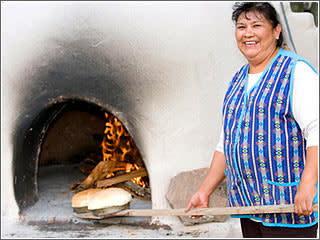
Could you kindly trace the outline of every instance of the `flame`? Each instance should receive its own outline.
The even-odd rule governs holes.
[[[101,144],[103,157],[103,161],[121,161],[125,162],[132,161],[126,164],[125,169],[126,172],[130,172],[142,168],[135,163],[131,163],[134,161],[141,158],[137,149],[131,137],[122,124],[116,117],[111,114],[105,113],[106,118],[104,134],[103,140]],[[146,183],[142,179],[140,176],[135,178],[131,179],[131,181],[143,187],[146,187]],[[115,175],[114,173],[109,173],[105,178],[109,178]]]
[[[146,186],[146,185],[144,181],[142,181],[142,177],[137,177],[132,179],[131,180],[131,181],[137,184],[142,186],[144,189]],[[141,168],[142,167],[140,167],[136,164],[134,164],[135,169],[137,170]]]
[[[107,174],[106,178],[110,178],[114,176],[114,173],[111,173]]]

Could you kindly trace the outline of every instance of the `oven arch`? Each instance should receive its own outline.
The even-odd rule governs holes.
[[[118,113],[113,107],[98,103],[95,101],[82,98],[68,97],[59,97],[50,101],[31,122],[30,126],[20,126],[20,134],[16,134],[15,145],[13,170],[14,178],[14,192],[17,204],[18,204],[20,214],[27,208],[32,206],[39,200],[38,181],[39,165],[41,150],[47,133],[49,129],[60,116],[63,115],[66,110],[70,109],[81,108],[93,114],[108,112],[116,116],[126,129],[137,147],[139,152],[143,160],[143,155],[136,143],[131,129],[127,127],[127,122],[124,118],[124,116]],[[145,166],[144,166],[148,172],[146,164]],[[151,185],[150,180],[149,183]]]

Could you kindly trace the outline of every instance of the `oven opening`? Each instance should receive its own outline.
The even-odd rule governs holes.
[[[150,222],[150,217],[132,217],[101,218],[103,212],[88,210],[84,213],[78,212],[78,208],[73,205],[74,196],[90,189],[100,191],[115,189],[130,196],[129,202],[119,210],[127,208],[134,209],[142,208],[151,209],[151,188],[147,170],[141,155],[131,135],[125,125],[110,111],[86,101],[74,100],[56,103],[42,111],[29,129],[24,138],[23,151],[24,161],[16,162],[15,167],[16,182],[15,187],[16,200],[19,204],[21,216],[31,221],[59,222],[99,220],[109,223],[141,223]]]

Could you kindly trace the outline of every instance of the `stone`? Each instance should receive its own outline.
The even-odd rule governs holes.
[[[166,195],[166,198],[169,204],[173,209],[186,208],[188,203],[192,196],[198,189],[205,177],[208,172],[209,168],[201,168],[191,171],[181,172],[170,180],[168,191]],[[211,195],[209,199],[209,207],[228,207],[227,196],[227,187],[226,178],[223,181]],[[215,215],[213,216],[203,216],[200,218],[194,219],[190,219],[189,216],[177,216],[184,225],[188,226],[196,224],[212,222],[225,222],[227,218],[226,214],[222,216]]]

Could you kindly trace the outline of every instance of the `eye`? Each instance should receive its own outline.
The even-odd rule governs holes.
[[[254,27],[260,27],[262,25],[260,24],[254,24]]]
[[[237,29],[244,29],[245,27],[241,25],[237,26]]]

